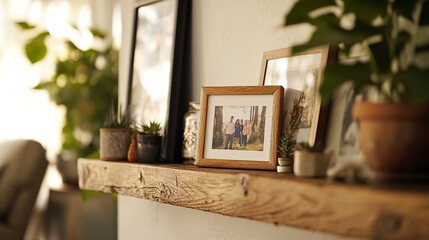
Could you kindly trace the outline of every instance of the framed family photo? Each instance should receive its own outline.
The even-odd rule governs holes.
[[[275,170],[277,163],[277,147],[279,138],[280,118],[282,109],[283,87],[279,86],[252,86],[248,87],[203,87],[201,98],[201,118],[199,132],[199,140],[196,165],[201,166],[229,168],[258,169]]]
[[[273,85],[280,85],[284,87],[284,95],[282,115],[282,134],[289,134],[293,136],[297,142],[307,142],[312,145],[323,141],[325,133],[328,113],[328,108],[321,105],[321,99],[318,93],[318,88],[321,83],[324,69],[328,61],[332,59],[333,51],[330,52],[328,45],[302,52],[292,54],[292,49],[288,48],[280,49],[264,52],[262,62],[260,77],[260,85],[266,86]]]

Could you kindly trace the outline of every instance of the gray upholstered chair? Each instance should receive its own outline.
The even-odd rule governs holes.
[[[11,240],[22,239],[24,235],[31,216],[32,212],[48,163],[46,159],[45,149],[37,142],[30,140],[17,140],[0,143],[0,239]]]

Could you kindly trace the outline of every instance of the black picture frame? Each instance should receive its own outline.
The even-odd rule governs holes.
[[[131,55],[128,80],[127,101],[127,105],[133,113],[134,106],[132,100],[134,90],[133,87],[133,81],[135,81],[135,59],[137,39],[138,22],[138,9],[155,4],[170,1],[175,3],[175,17],[173,42],[173,47],[171,59],[171,66],[169,76],[169,81],[168,96],[166,104],[165,120],[163,138],[163,142],[161,150],[161,161],[170,163],[175,162],[182,162],[181,151],[183,132],[183,117],[186,110],[186,103],[188,100],[187,86],[190,82],[185,80],[186,68],[188,61],[186,57],[188,49],[187,44],[189,33],[189,17],[191,5],[191,0],[140,0],[135,2],[134,8],[132,37],[131,48]],[[156,79],[151,79],[151,81],[156,81]],[[138,106],[144,108],[147,106]],[[137,118],[142,116],[134,116]]]

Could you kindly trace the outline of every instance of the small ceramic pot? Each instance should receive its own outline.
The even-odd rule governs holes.
[[[160,162],[160,154],[162,141],[162,137],[160,136],[138,135],[137,138],[138,161],[138,162],[145,163],[155,163]]]
[[[100,128],[100,160],[117,161],[127,161],[127,155],[131,140],[130,139],[132,133],[132,129],[128,128]]]
[[[325,177],[331,159],[333,155],[333,151],[327,152],[317,152],[299,151],[295,151],[294,160],[294,164],[293,168],[295,176],[304,177]]]
[[[293,165],[293,158],[278,157],[277,160],[278,158],[278,165],[281,166],[289,166]]]

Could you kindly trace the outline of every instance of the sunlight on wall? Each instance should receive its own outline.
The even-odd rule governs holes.
[[[122,32],[121,15],[121,11],[119,2],[117,2],[114,7],[112,21],[112,30],[113,42],[113,46],[117,49],[119,49],[121,45]]]
[[[42,17],[42,4],[40,0],[35,0],[30,3],[29,11],[27,19],[29,23],[34,25],[40,22]]]
[[[4,7],[2,3],[0,3],[0,48],[0,53],[2,53],[2,47],[4,44],[4,39],[6,38],[5,29],[5,21],[4,17],[1,17],[1,16],[5,16],[5,11]]]
[[[40,16],[35,12],[39,8],[37,1],[30,5],[27,0],[9,0],[0,2],[0,34],[2,40],[0,47],[0,90],[0,141],[23,138],[36,140],[42,143],[48,152],[48,156],[51,161],[61,145],[61,132],[64,110],[50,101],[47,92],[31,90],[32,88],[39,83],[42,69],[40,64],[32,65],[25,59],[23,48],[24,43],[23,35],[13,22],[22,20],[21,16],[27,16],[35,22]],[[30,11],[30,7],[26,8],[22,6],[32,6]]]

